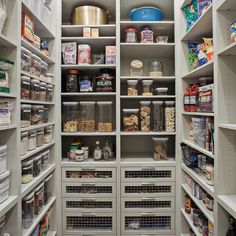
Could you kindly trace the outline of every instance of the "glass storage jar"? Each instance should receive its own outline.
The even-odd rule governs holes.
[[[78,92],[79,90],[79,70],[75,70],[71,69],[69,70],[67,70],[66,82],[65,86],[66,92]]]
[[[46,79],[48,83],[53,83],[54,81],[54,74],[50,73],[47,73],[46,75]]]
[[[127,132],[132,131],[138,131],[139,124],[138,115],[139,109],[123,109],[123,130]]]
[[[36,131],[34,130],[29,132],[28,141],[28,151],[31,151],[35,149],[36,147],[36,143],[37,143],[36,139],[37,141],[36,136]]]
[[[46,85],[47,87],[46,83],[42,82],[40,82],[39,87],[39,100],[42,101],[46,101]]]
[[[125,34],[125,42],[128,43],[137,43],[138,41],[137,29],[133,27],[128,27],[127,29],[126,27]]]
[[[45,128],[44,131],[44,138],[43,139],[44,143],[48,143],[52,142],[53,138],[53,126],[49,126]]]
[[[23,47],[21,47],[21,70],[29,73],[31,72],[31,59],[32,53],[30,51]]]
[[[52,174],[48,176],[44,181],[44,204],[46,205],[48,201],[52,195],[51,189],[50,186],[50,181],[52,178]]]
[[[34,54],[32,54],[31,59],[31,73],[32,75],[40,77],[41,71],[41,60],[42,62],[41,58]]]
[[[78,132],[78,125],[79,113],[79,109],[78,102],[63,102],[63,131],[66,132]]]
[[[53,85],[47,84],[46,93],[46,101],[48,102],[52,102],[53,100]]]
[[[31,125],[38,125],[43,123],[44,115],[44,106],[40,105],[32,105],[31,123]]]
[[[31,161],[26,161],[24,162],[23,160],[22,165],[21,181],[22,184],[25,184],[31,182],[33,178],[33,160],[29,160]]]
[[[24,198],[23,197],[22,204],[22,225],[23,229],[27,229],[28,228],[32,225],[34,217],[34,191],[32,192]]]
[[[168,132],[175,132],[175,102],[173,101],[165,101],[165,131]]]
[[[40,92],[39,93],[40,89],[40,81],[36,79],[32,79],[31,82],[31,87],[30,96],[31,100],[39,100],[39,96]]]
[[[153,140],[153,153],[154,157],[153,155],[154,160],[168,160],[167,152],[167,148],[168,138],[162,138],[154,137],[152,138]]]
[[[163,66],[162,62],[155,60],[153,61],[151,61],[149,65],[149,76],[156,77],[161,77],[163,74]]]
[[[162,101],[152,101],[153,107],[153,131],[155,132],[159,132],[164,131],[164,102]]]
[[[22,132],[21,135],[21,141],[20,150],[21,156],[26,154],[28,150],[28,132]]]
[[[26,104],[22,104],[21,107],[21,127],[25,127],[30,126],[31,122],[31,105]]]
[[[43,61],[41,61],[41,76],[44,78],[46,78],[46,76],[48,68],[48,63],[47,63]]]
[[[150,107],[151,101],[140,101],[140,117],[141,131],[144,132],[148,132],[150,131],[151,111],[151,105]]]
[[[155,94],[157,95],[161,95],[159,96],[163,95],[161,96],[166,96],[168,92],[168,88],[166,87],[160,87],[155,89]]]
[[[130,96],[137,96],[138,94],[138,89],[137,84],[138,86],[138,80],[127,80],[127,95]]]
[[[142,80],[142,95],[145,96],[152,96],[153,94],[153,87],[152,89],[153,80]]]
[[[42,169],[41,154],[37,156],[33,159],[33,177],[36,177],[41,173]]]
[[[44,141],[44,129],[39,129],[38,131],[37,129],[36,142],[36,146],[39,147],[43,145]]]
[[[99,101],[101,102],[97,102],[98,108],[98,132],[112,132],[113,128],[112,119],[112,106],[113,102],[111,101]]]
[[[28,100],[30,99],[30,77],[26,76],[21,76],[21,99]]]
[[[130,76],[133,77],[142,76],[144,75],[143,62],[139,60],[132,60],[130,64]]]
[[[49,160],[50,154],[50,150],[48,150],[46,151],[42,153],[41,152],[41,157],[42,169],[43,169],[47,168]]]
[[[36,217],[41,211],[44,205],[44,183],[40,184],[35,190],[34,205],[34,213]]]
[[[95,113],[95,105],[96,103],[92,101],[83,101],[85,102],[80,102],[80,109],[79,126],[79,131],[82,132],[95,132],[96,128]]]

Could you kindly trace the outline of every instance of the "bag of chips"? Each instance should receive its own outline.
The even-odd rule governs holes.
[[[198,7],[197,0],[193,0],[192,3],[184,7],[184,10],[183,8],[185,15],[185,17],[187,25],[187,30],[186,30],[187,32],[196,21],[197,21],[198,17]]]

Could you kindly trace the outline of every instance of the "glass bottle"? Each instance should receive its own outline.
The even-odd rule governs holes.
[[[99,145],[101,143],[98,141],[96,141],[96,146],[94,150],[94,160],[101,160],[102,156],[102,151]]]
[[[111,160],[112,156],[112,150],[109,144],[109,140],[106,140],[105,144],[102,151],[103,156],[104,160],[109,161],[107,160]]]

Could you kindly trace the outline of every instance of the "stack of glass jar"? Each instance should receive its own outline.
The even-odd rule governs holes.
[[[95,132],[96,130],[99,132],[112,132],[113,128],[112,113],[112,107],[113,101],[102,101],[98,102],[88,101],[84,101],[82,102],[63,102],[63,115],[64,113],[63,122],[63,132]],[[98,119],[95,119],[96,115],[95,113],[96,109],[96,105],[98,113],[97,115]]]

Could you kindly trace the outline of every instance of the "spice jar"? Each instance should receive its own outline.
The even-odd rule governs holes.
[[[153,107],[153,131],[158,132],[160,132],[164,130],[164,104],[163,106],[164,102],[162,101],[152,101]]]
[[[153,142],[153,150],[154,160],[168,160],[167,151],[167,143],[169,139],[170,138],[162,138],[154,137],[152,138]]]
[[[174,132],[175,130],[175,102],[173,101],[165,101],[165,131],[168,132]]]
[[[39,185],[35,190],[34,206],[34,213],[36,217],[40,212],[42,209],[44,205],[44,183],[43,183]]]
[[[208,193],[206,196],[206,208],[210,210],[211,211],[213,211],[214,205],[214,200]]]
[[[87,146],[82,146],[81,149],[82,150],[84,151],[84,159],[87,160],[88,160],[89,156],[89,147]]]
[[[152,96],[153,94],[152,88],[153,80],[142,80],[142,96]]]
[[[21,99],[28,100],[30,99],[30,77],[25,76],[21,76]]]
[[[36,56],[38,55],[32,54],[31,59],[31,74],[35,76],[38,76],[39,77],[41,73],[41,61],[40,57]]]
[[[78,123],[79,113],[78,108],[79,110],[78,104],[80,103],[76,102],[63,102],[63,115],[64,113],[63,122],[63,131],[66,132],[78,132]]]
[[[91,78],[88,76],[81,76],[79,82],[80,93],[81,92],[92,92],[93,90],[93,85],[92,78]]]
[[[75,152],[75,156],[74,161],[81,162],[85,160],[84,151],[82,150],[76,150]]]
[[[20,150],[21,156],[26,154],[28,150],[28,132],[22,132],[21,135],[21,141]]]
[[[214,168],[213,164],[209,163],[206,164],[205,175],[206,179],[206,183],[210,185],[214,185]]]
[[[41,157],[42,159],[41,155],[39,155],[35,157],[33,161],[33,177],[37,177],[41,172],[42,170],[42,166]]]
[[[151,109],[150,107],[151,101],[140,101],[140,115],[141,131],[144,132],[148,132],[150,131]]]
[[[53,138],[53,126],[49,126],[44,129],[44,134],[43,141],[44,143],[48,143],[52,142]]]
[[[162,62],[155,60],[153,61],[151,61],[149,65],[149,76],[156,77],[161,77],[163,74],[163,66]]]
[[[100,69],[99,75],[97,76],[96,77],[96,92],[110,92],[115,91],[115,82],[114,71],[110,69]]]
[[[138,94],[138,90],[137,86],[138,84],[138,80],[127,80],[127,95],[130,96],[137,96]]]
[[[36,131],[34,130],[29,132],[28,141],[28,151],[31,151],[35,149],[36,147],[37,142],[36,135]]]
[[[80,102],[80,109],[81,111],[79,119],[79,131],[82,132],[95,132],[96,128],[95,115],[95,102],[90,102],[84,101],[86,102]]]
[[[31,125],[38,125],[43,123],[44,115],[44,106],[40,105],[32,105],[31,123]]]
[[[39,89],[40,87],[39,92],[39,100],[42,101],[46,101],[46,83],[42,82],[38,85],[40,86]]]
[[[133,27],[128,27],[125,31],[125,42],[128,43],[137,43],[138,40],[136,39],[138,38],[137,33],[137,29]]]
[[[25,229],[29,228],[32,225],[34,217],[34,191],[32,192],[24,198],[23,197],[22,204],[22,227]]]
[[[67,70],[66,83],[66,87],[65,85],[66,92],[78,92],[79,90],[78,91],[79,85],[79,70],[75,70],[71,69],[72,70]]]
[[[31,122],[31,105],[23,104],[21,106],[21,123],[20,121],[21,127],[25,127],[30,126]]]
[[[98,132],[112,132],[113,128],[112,119],[112,106],[113,102],[111,101],[100,101],[102,102],[97,102],[98,108]]]
[[[35,79],[32,79],[31,82],[31,87],[30,96],[31,100],[39,100],[40,94],[40,92],[39,89],[40,91],[39,82],[40,84],[39,80]]]
[[[138,121],[138,115],[139,109],[123,109],[123,130],[126,131],[138,131],[139,122]]]
[[[50,190],[50,181],[52,177],[52,174],[48,176],[44,181],[44,204],[46,205],[48,201],[52,194]]]
[[[50,154],[50,151],[48,150],[42,153],[41,154],[41,159],[42,169],[43,169],[47,168]]]
[[[53,85],[47,84],[46,91],[46,101],[48,102],[52,102],[53,98]]]
[[[29,73],[31,70],[31,59],[32,53],[30,51],[23,47],[21,47],[21,70]]]
[[[130,76],[133,77],[143,76],[144,75],[143,62],[140,60],[132,60],[130,64]]]
[[[46,75],[46,79],[48,83],[53,83],[54,81],[54,74],[50,73],[47,73]]]
[[[33,178],[33,160],[29,160],[31,161],[23,162],[22,163],[22,168],[21,179],[21,183],[24,184],[31,182]]]
[[[141,33],[140,31],[141,39],[141,43],[153,43],[154,41],[154,32],[153,32],[151,27],[149,26],[145,26],[141,28]]]

